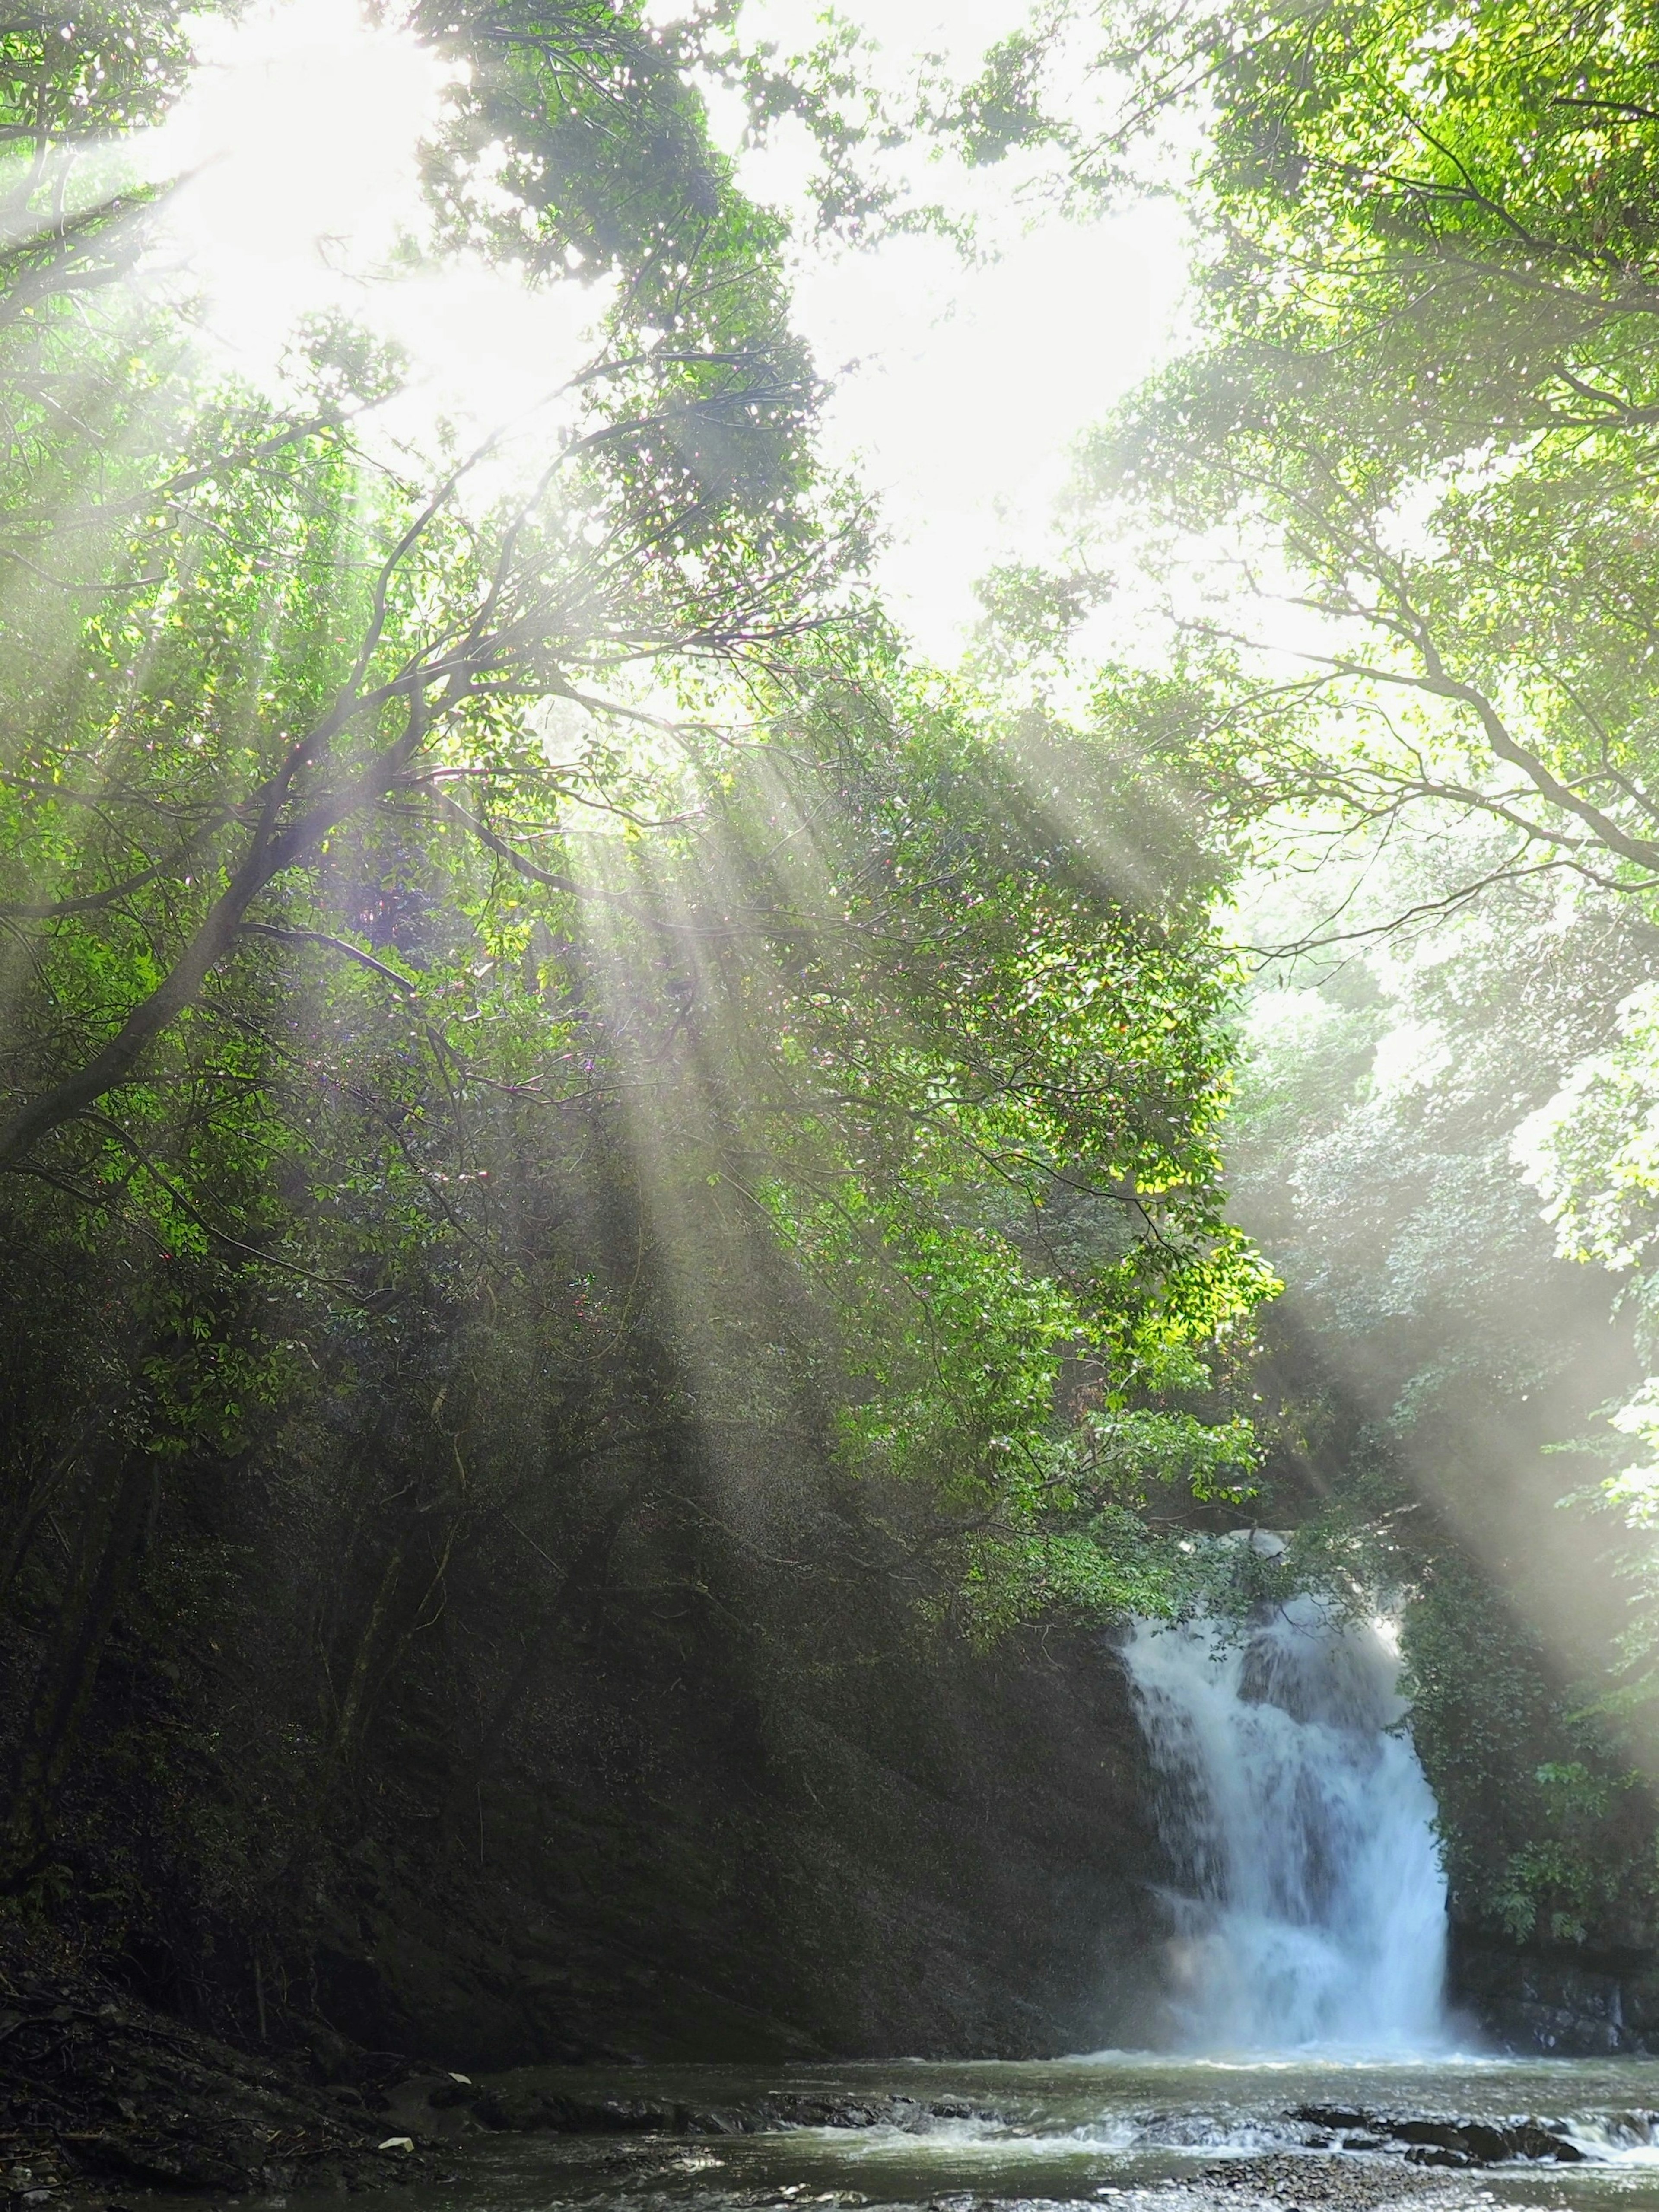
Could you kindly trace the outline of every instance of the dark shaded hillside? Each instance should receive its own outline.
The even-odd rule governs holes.
[[[1115,1658],[1095,1639],[1030,1632],[981,1657],[949,1629],[919,1629],[900,1577],[907,1561],[866,1494],[775,1477],[766,1520],[739,1542],[683,1504],[696,1471],[664,1468],[603,1559],[590,1559],[530,1689],[487,1760],[472,1717],[490,1703],[492,1613],[523,1613],[541,1559],[530,1542],[453,1581],[448,1603],[368,1725],[349,1780],[317,1812],[318,1729],[274,1661],[269,1594],[228,1577],[199,1598],[199,1644],[218,1655],[212,1674],[186,1663],[161,1632],[121,1632],[100,1676],[54,1868],[22,1907],[68,1924],[140,1995],[235,2041],[309,2046],[327,2073],[353,2069],[344,2042],[463,2067],[596,2056],[773,2057],[817,2053],[1043,2053],[1144,2039],[1152,1924],[1145,1886],[1158,1870],[1140,1753]],[[151,1551],[158,1586],[179,1572]]]
[[[895,1650],[844,1682],[812,1682],[783,1660],[768,1685],[716,1652],[708,1676],[665,1680],[686,1646],[647,1649],[623,1639],[568,1680],[520,1734],[510,1764],[482,1796],[486,1863],[441,1863],[378,1838],[343,1871],[319,1943],[321,2009],[360,2040],[463,2064],[606,2052],[692,2057],[894,2053],[1014,2055],[1066,2051],[1145,2033],[1138,1999],[1151,1972],[1144,1881],[1155,1867],[1137,1786],[1139,1754],[1112,1662],[1091,1652],[1027,1650],[930,1671]],[[571,1726],[572,1695],[586,1706],[586,1724]]]

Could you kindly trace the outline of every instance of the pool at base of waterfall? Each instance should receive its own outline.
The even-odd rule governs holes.
[[[1320,2058],[1212,2060],[1108,2053],[1069,2061],[533,2069],[480,2085],[477,2103],[433,2112],[429,2133],[445,2136],[432,2179],[411,2182],[396,2193],[404,2212],[547,2212],[562,2206],[644,2212],[784,2212],[793,2207],[917,2207],[937,2212],[993,2212],[993,2207],[1120,2207],[1120,2212],[1249,2212],[1261,2203],[1363,2212],[1384,2205],[1527,2205],[1576,2212],[1659,2212],[1659,2060],[1518,2061],[1456,2057],[1400,2064]],[[295,2191],[267,2200],[296,2212],[307,2200]]]

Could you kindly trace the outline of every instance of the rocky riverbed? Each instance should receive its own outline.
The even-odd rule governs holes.
[[[54,2212],[54,2208],[124,2201],[137,2191],[198,2192],[219,2197],[260,2191],[374,2190],[428,2177],[434,2154],[395,2119],[392,2089],[407,2063],[357,2056],[355,2081],[325,2078],[331,2069],[307,2051],[281,2057],[256,2057],[131,2001],[100,1980],[58,1972],[46,1984],[14,1973],[0,1975],[0,2180],[14,2212]]]
[[[1516,2203],[1593,2212],[1615,2179],[1621,2212],[1659,2212],[1659,2066],[1650,2061],[1520,2062],[1459,2057],[1393,2066],[1315,2058],[1224,2063],[1120,2052],[1064,2061],[532,2068],[488,2078],[360,2050],[325,2031],[285,2057],[253,2057],[143,2008],[101,1983],[0,1974],[0,2178],[13,2212],[123,2212],[137,2197],[303,2203],[395,2187],[411,2212],[799,2212],[799,2208],[930,2208],[936,2212],[1109,2205],[1144,2212],[1248,2212],[1254,2203],[1367,2212],[1390,2204]]]

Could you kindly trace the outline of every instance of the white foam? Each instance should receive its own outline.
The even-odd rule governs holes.
[[[1206,1620],[1174,1627],[1138,1624],[1125,1650],[1142,1725],[1161,1776],[1159,1824],[1184,1881],[1169,1900],[1176,1928],[1169,1948],[1170,1984],[1180,2042],[1189,2051],[1233,2054],[1319,2051],[1366,2059],[1445,2053],[1450,2039],[1443,2008],[1447,1891],[1432,1825],[1436,1807],[1403,1723],[1395,1656],[1369,1626],[1333,1622],[1316,1599],[1301,1597],[1241,1637]]]

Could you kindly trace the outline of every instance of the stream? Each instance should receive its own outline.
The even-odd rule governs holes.
[[[1148,1904],[1165,1929],[1164,1992],[1147,2004],[1148,2035],[1164,2052],[1106,2052],[1056,2061],[538,2069],[498,2078],[461,2110],[449,2084],[410,2124],[453,2135],[456,2172],[399,2193],[410,2212],[545,2212],[567,2204],[631,2212],[784,2212],[788,2206],[915,2206],[965,2212],[992,2204],[1111,2205],[1183,2212],[1270,2203],[1364,2212],[1388,2203],[1488,2204],[1659,2212],[1659,2059],[1491,2056],[1446,1998],[1447,1901],[1429,1790],[1410,1740],[1387,1622],[1337,1618],[1305,1596],[1237,1626],[1203,1621],[1133,1630],[1122,1656],[1149,1754],[1170,1880]]]
[[[560,2205],[616,2207],[616,2212],[786,2212],[790,2206],[918,2206],[963,2212],[994,2203],[1134,2207],[1143,2191],[1173,2211],[1268,2195],[1282,2204],[1487,2203],[1644,2212],[1659,2206],[1659,2060],[1504,2061],[1465,2057],[1389,2064],[1298,2059],[1231,2063],[1107,2053],[1062,2062],[907,2062],[883,2064],[537,2069],[504,2079],[520,2092],[684,2108],[694,2128],[742,2120],[760,2101],[817,2098],[871,2114],[866,2124],[778,2125],[759,2133],[510,2134],[467,2137],[453,2177],[397,2192],[407,2212],[548,2212]],[[1546,2158],[1515,2158],[1459,2172],[1417,2162],[1436,2145],[1342,2149],[1344,2138],[1380,2140],[1380,2129],[1333,2125],[1332,2114],[1364,2115],[1425,2133],[1441,2119],[1462,2129],[1531,2119],[1555,2146]]]

